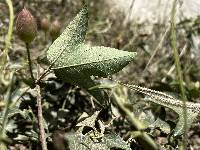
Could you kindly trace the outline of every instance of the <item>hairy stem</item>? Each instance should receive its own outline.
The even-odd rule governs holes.
[[[39,137],[40,135],[40,140],[42,148],[42,150],[47,150],[46,138],[46,134],[45,133],[43,121],[42,108],[42,102],[41,89],[39,85],[36,85],[37,93],[37,99],[38,115],[38,122],[40,134]],[[39,78],[40,73],[39,66],[38,64],[37,74],[37,78]]]

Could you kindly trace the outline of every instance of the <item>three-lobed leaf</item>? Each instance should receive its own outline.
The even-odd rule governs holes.
[[[67,27],[64,31],[53,43],[49,48],[47,52],[47,57],[50,63],[53,64],[52,69],[54,69],[56,76],[60,78],[66,82],[70,82],[71,83],[76,84],[86,89],[96,85],[91,78],[91,76],[99,76],[104,77],[115,73],[119,71],[123,68],[135,57],[136,53],[132,52],[121,51],[113,48],[100,46],[89,46],[83,43],[85,36],[88,24],[88,9],[86,5],[83,8],[70,24]],[[93,96],[100,101],[105,97],[103,96],[101,90],[91,91],[90,92]]]

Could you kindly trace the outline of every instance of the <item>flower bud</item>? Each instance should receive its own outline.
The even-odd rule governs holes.
[[[37,26],[36,21],[35,19],[29,11],[25,8],[23,8],[21,12],[18,15],[16,22],[16,30],[18,35],[20,39],[26,43],[29,43],[33,41],[36,36],[37,32]]]
[[[55,20],[51,25],[50,30],[50,34],[53,40],[55,40],[60,34],[61,26],[59,21],[57,20]]]
[[[45,31],[46,32],[49,30],[50,24],[49,20],[47,18],[43,18],[41,21],[41,29]]]

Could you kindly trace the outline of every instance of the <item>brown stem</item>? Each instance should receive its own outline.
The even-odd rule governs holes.
[[[45,133],[43,121],[42,108],[42,101],[41,103],[42,99],[41,94],[41,89],[39,85],[37,83],[36,87],[37,91],[37,98],[38,114],[38,122],[40,134],[39,137],[40,135],[40,140],[42,148],[42,150],[47,150],[46,138],[46,134]],[[39,64],[37,67],[37,78],[39,78],[40,74],[39,68]]]
[[[38,84],[41,80],[42,79],[44,78],[47,73],[48,73],[55,63],[60,57],[64,51],[66,49],[63,49],[53,61],[47,69],[46,69],[42,75],[40,75],[40,76],[36,81],[35,83]],[[53,41],[52,42],[53,44]]]

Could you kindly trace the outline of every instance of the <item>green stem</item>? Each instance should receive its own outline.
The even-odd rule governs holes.
[[[181,88],[181,93],[183,101],[183,108],[184,124],[184,141],[183,139],[184,145],[184,149],[186,150],[187,148],[187,138],[188,140],[187,133],[187,114],[186,99],[185,90],[183,84],[183,79],[181,67],[180,63],[179,54],[178,55],[176,40],[177,42],[176,35],[176,24],[175,20],[176,12],[176,8],[177,0],[174,0],[174,1],[171,14],[171,42],[174,56],[176,69],[177,74],[179,82],[180,90]]]
[[[7,4],[9,8],[9,14],[10,12],[9,20],[9,24],[8,33],[6,37],[5,46],[5,50],[8,54],[8,48],[9,50],[10,43],[12,36],[13,29],[14,15],[13,7],[12,2],[11,0],[6,0]]]
[[[28,57],[29,69],[31,76],[32,82],[35,88],[35,81],[32,70],[32,64],[30,56],[29,44],[27,42],[26,44],[27,55]]]
[[[139,136],[138,135],[138,139],[142,142],[145,149],[148,149],[157,150],[158,148],[157,144],[156,144],[148,134],[143,131],[145,127],[144,126],[134,115],[133,112],[132,112],[124,106],[123,100],[118,97],[116,93],[114,93],[114,98],[111,100],[114,100],[122,111],[124,112],[131,123],[136,129],[136,130],[141,132]]]
[[[9,8],[9,25],[8,32],[6,36],[5,43],[5,47],[4,49],[2,61],[0,63],[0,71],[1,69],[1,72],[4,67],[6,63],[6,61],[8,57],[8,52],[12,37],[13,27],[14,18],[14,14],[12,2],[11,0],[6,0],[6,2]],[[9,110],[9,106],[11,102],[11,91],[12,89],[13,75],[15,73],[11,72],[11,82],[9,86],[8,92],[6,100],[6,105],[5,110],[3,115],[2,128],[0,132],[0,136],[3,140],[4,138],[6,133],[4,132],[6,132],[5,128],[7,123],[7,118]],[[2,142],[0,146],[1,148],[1,150],[5,150],[7,149],[6,145]]]
[[[8,53],[9,47],[11,42],[10,42],[12,38],[13,26],[14,18],[14,14],[12,2],[11,0],[6,0],[6,2],[9,8],[9,15],[10,13],[9,18],[9,26],[7,36],[6,34],[5,46],[3,54],[2,64],[0,64],[0,69],[2,69],[6,62],[6,60],[8,57]]]

